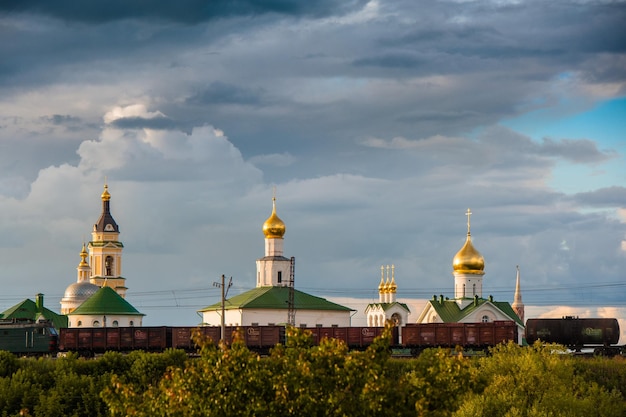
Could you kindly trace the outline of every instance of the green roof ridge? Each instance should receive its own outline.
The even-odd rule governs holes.
[[[109,287],[104,286],[86,300],[69,315],[86,315],[109,314],[117,314],[143,316],[145,315],[136,310],[131,304],[119,295],[116,291]]]
[[[264,286],[255,288],[230,298],[225,301],[225,309],[229,310],[242,308],[249,309],[288,309],[289,291],[289,287],[285,286]],[[294,302],[296,310],[317,310],[340,311],[354,311],[353,309],[331,302],[323,298],[311,295],[294,289]],[[221,301],[199,310],[201,312],[221,309]]]
[[[473,301],[461,310],[455,299],[448,299],[442,302],[438,300],[428,300],[443,322],[458,322],[484,304],[488,302],[497,307],[500,311],[519,324],[523,326],[523,324],[521,320],[514,311],[508,302],[499,302],[482,298],[478,298],[476,303]]]
[[[56,313],[44,306],[42,311],[38,311],[36,303],[30,299],[26,299],[21,302],[11,307],[0,314],[0,318],[5,319],[26,319],[35,321],[41,316],[52,322],[55,328],[64,328],[68,327],[68,320],[67,316]]]

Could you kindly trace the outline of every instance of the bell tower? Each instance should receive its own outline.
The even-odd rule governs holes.
[[[104,190],[101,196],[102,204],[102,212],[98,221],[94,224],[92,232],[92,239],[88,244],[91,270],[90,282],[100,287],[107,286],[115,290],[120,296],[125,297],[127,288],[124,283],[126,279],[121,276],[122,266],[122,255],[123,245],[119,240],[119,227],[113,218],[110,212],[110,202],[111,196],[108,190],[108,186],[105,181]]]

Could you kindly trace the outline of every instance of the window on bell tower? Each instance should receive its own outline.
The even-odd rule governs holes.
[[[277,281],[279,284],[282,283],[282,271],[278,271],[277,276]]]
[[[113,274],[113,257],[111,256],[107,256],[105,260],[105,275],[108,276],[112,276]]]

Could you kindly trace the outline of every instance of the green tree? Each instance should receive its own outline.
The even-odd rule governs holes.
[[[406,378],[410,391],[409,395],[413,399],[415,412],[420,416],[442,417],[451,415],[459,406],[463,398],[469,394],[478,391],[482,387],[481,377],[471,359],[465,357],[460,353],[454,353],[447,349],[428,349],[423,352],[412,362]]]
[[[173,367],[160,379],[146,389],[139,383],[130,383],[119,377],[113,377],[113,386],[104,396],[112,414],[119,416],[297,416],[370,416],[407,415],[406,397],[402,393],[403,384],[387,379],[385,365],[389,359],[389,331],[364,352],[349,352],[345,344],[335,339],[324,340],[317,346],[312,346],[310,335],[298,329],[289,328],[287,346],[277,346],[266,359],[247,349],[241,341],[236,341],[230,346],[215,346],[209,343],[201,344],[200,358],[186,362],[184,367]]]
[[[618,391],[609,391],[595,383],[586,380],[575,373],[574,360],[570,355],[565,355],[563,348],[553,345],[536,344],[531,347],[523,347],[511,343],[494,348],[491,356],[480,361],[479,371],[487,380],[483,391],[469,396],[454,415],[458,417],[537,417],[541,416],[568,417],[606,417],[626,415],[624,399]]]

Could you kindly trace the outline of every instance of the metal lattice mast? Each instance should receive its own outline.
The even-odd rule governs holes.
[[[295,294],[294,282],[295,280],[295,257],[291,257],[290,262],[290,268],[288,304],[288,319],[287,321],[290,326],[295,326],[295,300],[294,302]]]

